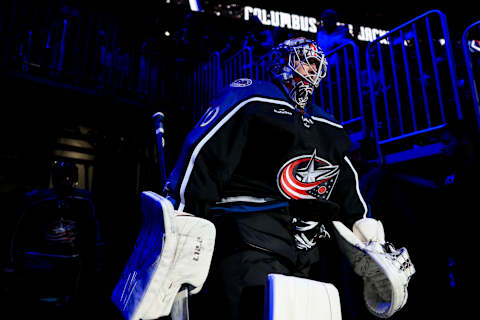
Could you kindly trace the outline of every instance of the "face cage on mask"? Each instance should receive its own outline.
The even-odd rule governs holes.
[[[293,47],[293,52],[290,52],[289,57],[288,65],[291,70],[314,87],[318,87],[321,80],[326,76],[327,68],[327,62],[324,54],[313,49],[302,46]],[[315,74],[310,74],[305,72],[306,76],[302,75],[297,69],[300,68],[304,68],[304,64],[308,65],[311,71],[313,68],[312,63],[310,63],[311,59],[315,59],[318,63]],[[294,63],[298,60],[298,64]]]

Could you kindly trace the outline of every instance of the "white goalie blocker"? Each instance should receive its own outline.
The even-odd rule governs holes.
[[[189,293],[194,294],[200,291],[207,277],[213,253],[215,237],[215,226],[207,220],[184,213],[175,211],[169,200],[153,192],[147,191],[142,193],[142,201],[143,223],[134,250],[130,257],[121,277],[114,290],[111,299],[127,320],[150,319],[156,319],[170,314],[175,299],[182,285],[187,285],[192,289]]]
[[[267,278],[265,290],[265,313],[264,320],[341,320],[341,309],[339,293],[337,289],[333,284],[301,278],[276,274],[269,274]]]
[[[363,278],[364,284],[363,293],[366,306],[371,313],[380,318],[388,318],[403,307],[407,301],[408,295],[408,284],[415,271],[406,248],[395,249],[392,245],[386,242],[383,226],[380,221],[370,218],[364,218],[357,221],[351,230],[339,221],[332,221],[340,248],[350,262],[355,272]]]

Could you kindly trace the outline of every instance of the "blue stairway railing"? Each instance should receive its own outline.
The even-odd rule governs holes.
[[[480,28],[480,21],[477,21],[466,28],[463,33],[462,40],[462,46],[464,54],[466,66],[470,87],[474,112],[476,119],[477,129],[480,129],[480,107],[477,82],[479,81],[480,75],[480,66],[479,61],[473,62],[472,53],[471,55],[470,48],[471,48],[477,52],[477,60],[480,53],[480,39],[470,39],[471,31],[475,28]]]
[[[448,118],[463,118],[457,83],[457,76],[451,42],[446,17],[443,13],[437,10],[431,10],[394,29],[369,43],[366,52],[366,58],[369,78],[370,94],[370,105],[378,156],[381,162],[385,161],[383,146],[400,141],[404,142],[416,136],[442,128],[445,124]],[[388,45],[380,44],[383,39],[388,40]],[[406,148],[412,148],[412,144],[406,144]]]

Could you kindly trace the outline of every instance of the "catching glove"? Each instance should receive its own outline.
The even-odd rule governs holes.
[[[387,318],[391,316],[405,305],[408,297],[408,292],[407,288],[411,277],[415,272],[415,268],[411,262],[406,248],[395,249],[392,244],[385,242],[383,226],[380,221],[370,218],[365,218],[357,221],[352,228],[353,232],[347,228],[344,224],[339,221],[333,221],[334,228],[337,240],[342,251],[346,256],[350,262],[355,272],[363,278],[364,284],[364,299],[368,310],[377,317],[383,318]]]

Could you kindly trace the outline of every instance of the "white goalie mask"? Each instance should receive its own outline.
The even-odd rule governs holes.
[[[270,52],[270,71],[273,77],[282,83],[286,89],[290,97],[299,107],[303,108],[312,94],[315,87],[318,87],[321,80],[326,76],[327,68],[327,61],[321,48],[313,41],[301,37],[287,40],[281,43]]]

